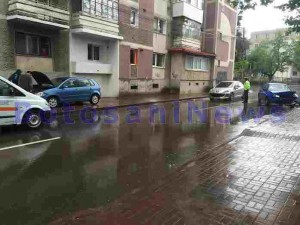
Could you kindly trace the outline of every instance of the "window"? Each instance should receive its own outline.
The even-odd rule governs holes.
[[[130,52],[130,64],[135,65],[138,63],[138,51],[135,49],[131,49]]]
[[[190,4],[198,8],[202,7],[201,6],[201,1],[199,0],[185,0],[185,2]]]
[[[80,87],[80,83],[79,80],[75,79],[71,79],[67,81],[63,84],[64,89],[65,88],[73,88]]]
[[[19,91],[11,86],[5,82],[0,80],[0,96],[6,96],[4,97],[11,96],[20,96],[24,97],[24,94],[23,94]]]
[[[91,86],[91,84],[89,80],[87,79],[82,79],[80,80],[79,81],[79,86],[82,87],[87,87]]]
[[[177,36],[180,37],[184,37],[188,38],[195,39],[199,40],[201,36],[201,24],[192,20],[182,17],[177,17],[179,18],[174,18],[172,24],[172,31],[175,37]]]
[[[293,75],[292,73],[293,76],[297,76],[297,71],[293,71]]]
[[[153,56],[153,66],[158,67],[165,67],[165,56],[164,54],[160,54],[154,53]]]
[[[82,11],[83,11],[90,14],[103,17],[106,18],[116,20],[118,20],[118,0],[83,0],[82,3]]]
[[[158,18],[154,18],[153,28],[155,32],[162,34],[165,34],[166,33],[166,29],[165,28],[166,22],[163,20]]]
[[[47,57],[51,57],[51,42],[50,38],[41,36],[28,34],[22,33],[17,32],[15,36],[15,44],[16,54],[27,55],[38,56]]]
[[[100,61],[101,57],[100,58],[101,50],[101,46],[96,46],[92,44],[88,44],[88,60],[91,60]]]
[[[133,8],[131,8],[130,20],[130,24],[133,26],[138,26],[138,10]]]
[[[209,60],[207,58],[195,56],[187,55],[186,58],[186,69],[193,70],[197,70],[208,71],[209,69]]]

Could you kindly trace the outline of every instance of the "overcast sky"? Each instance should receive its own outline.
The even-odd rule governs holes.
[[[247,32],[246,36],[250,38],[250,33],[256,31],[268,30],[273,29],[286,27],[285,23],[284,22],[285,15],[287,15],[287,13],[285,13],[280,10],[274,8],[274,4],[278,5],[287,2],[287,0],[275,0],[275,3],[272,5],[267,6],[269,7],[260,6],[258,5],[255,10],[249,10],[245,12],[244,11],[243,17],[242,26],[246,28],[246,32]]]

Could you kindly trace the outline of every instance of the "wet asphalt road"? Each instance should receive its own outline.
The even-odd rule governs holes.
[[[0,145],[0,212],[1,224],[23,225],[46,224],[62,216],[75,213],[86,209],[104,207],[125,194],[158,182],[169,173],[187,162],[198,154],[230,140],[238,135],[247,127],[255,125],[253,121],[248,121],[258,109],[254,94],[246,109],[239,100],[232,103],[224,102],[211,102],[199,100],[191,101],[198,106],[204,105],[205,109],[201,111],[203,121],[198,120],[195,112],[191,124],[188,117],[188,104],[194,105],[186,101],[180,102],[180,121],[178,125],[174,120],[172,103],[158,104],[157,106],[165,108],[166,120],[163,124],[156,117],[154,123],[149,123],[149,106],[141,106],[138,114],[133,112],[129,113],[126,108],[118,109],[118,121],[112,124],[107,124],[111,117],[100,115],[92,125],[81,122],[77,113],[70,116],[76,123],[66,125],[62,115],[51,126],[47,125],[42,129],[37,131],[32,131],[22,128],[8,128],[2,129]],[[263,114],[270,114],[270,109],[262,108]],[[225,111],[230,111],[232,116],[228,119],[228,114],[221,114]],[[132,124],[127,124],[128,120],[136,122]],[[283,110],[290,111],[289,107]]]

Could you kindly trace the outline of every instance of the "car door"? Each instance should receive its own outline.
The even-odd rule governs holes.
[[[5,125],[11,125],[16,123],[16,113],[18,109],[17,108],[17,102],[20,101],[18,102],[24,101],[25,96],[9,84],[2,80],[0,80],[0,126]]]
[[[69,79],[63,83],[59,88],[59,92],[58,95],[61,101],[64,102],[76,102],[78,98],[78,92],[77,87],[78,89],[78,84],[77,79]]]
[[[88,79],[80,79],[78,80],[79,84],[78,91],[79,96],[79,100],[82,101],[89,101],[91,96],[91,85]]]

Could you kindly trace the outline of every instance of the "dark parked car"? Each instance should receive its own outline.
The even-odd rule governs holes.
[[[258,94],[258,101],[259,105],[263,104],[268,106],[274,103],[274,104],[285,105],[294,106],[296,101],[298,98],[298,96],[295,91],[292,91],[288,86],[288,85],[281,83],[268,83],[263,85]]]

